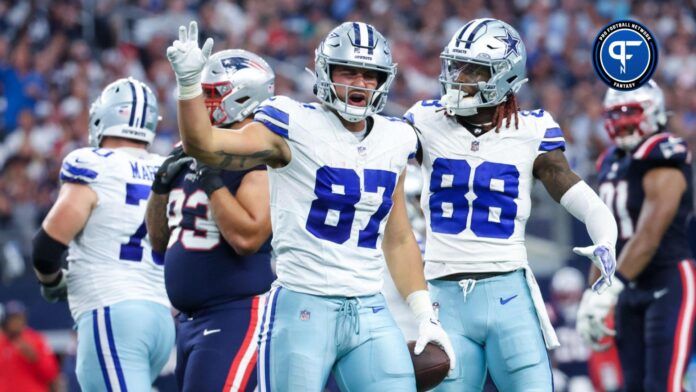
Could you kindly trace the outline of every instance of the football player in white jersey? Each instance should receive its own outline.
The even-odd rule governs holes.
[[[518,33],[506,23],[493,19],[475,19],[456,31],[442,53],[441,99],[417,102],[404,117],[418,129],[421,148],[417,155],[424,176],[421,203],[427,222],[425,254],[425,272],[444,327],[451,337],[460,365],[437,390],[482,390],[487,370],[501,391],[551,391],[552,378],[546,349],[557,346],[558,342],[547,316],[539,290],[528,264],[524,238],[525,225],[531,209],[530,192],[535,179],[540,179],[552,197],[586,225],[594,245],[573,250],[589,258],[602,270],[602,276],[594,286],[598,291],[610,285],[615,268],[614,250],[617,234],[616,224],[609,210],[587,184],[571,171],[563,153],[565,144],[562,131],[549,113],[542,110],[518,111],[514,95],[525,82],[525,49]]]
[[[415,351],[420,353],[428,341],[441,345],[455,364],[450,342],[435,316],[422,272],[420,253],[407,218],[403,190],[404,172],[409,156],[415,153],[417,140],[411,127],[398,119],[387,118],[377,114],[384,106],[396,71],[386,39],[371,26],[363,23],[347,22],[333,29],[315,52],[316,93],[321,103],[301,103],[284,96],[271,97],[256,109],[255,120],[237,132],[223,131],[211,126],[201,93],[200,74],[213,45],[209,38],[200,50],[197,41],[197,25],[193,21],[188,29],[180,27],[179,38],[167,51],[179,85],[178,119],[185,151],[207,164],[237,170],[265,163],[269,166],[273,239],[278,278],[267,298],[259,345],[259,390],[321,391],[331,370],[343,391],[382,390],[415,391],[413,369],[403,337],[390,314],[380,292],[385,258],[398,290],[406,297],[419,322],[419,337]]]
[[[174,326],[164,285],[162,259],[151,251],[144,220],[146,204],[154,176],[163,158],[145,150],[154,138],[159,117],[156,97],[147,85],[132,78],[117,80],[106,87],[90,108],[89,129],[90,147],[75,150],[65,157],[60,174],[62,184],[58,197],[34,239],[33,264],[40,283],[42,295],[49,301],[67,300],[77,327],[78,341],[76,374],[83,391],[103,391],[150,390],[152,384],[169,357],[174,343]],[[69,269],[61,269],[62,256],[66,249]]]

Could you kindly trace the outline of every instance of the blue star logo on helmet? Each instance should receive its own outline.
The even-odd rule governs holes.
[[[656,39],[648,29],[640,23],[630,20],[620,20],[611,23],[599,31],[595,39],[593,49],[593,64],[595,71],[602,81],[612,89],[626,91],[637,89],[649,81],[657,66],[658,54]]]
[[[520,40],[511,35],[509,30],[505,29],[505,36],[496,36],[495,38],[504,43],[506,46],[504,57],[507,57],[509,54],[514,53],[519,56],[518,45]]]

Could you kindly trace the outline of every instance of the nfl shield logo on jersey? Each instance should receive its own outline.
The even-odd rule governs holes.
[[[472,141],[471,146],[471,151],[473,151],[475,152],[479,150],[480,141]]]
[[[302,310],[300,313],[300,320],[302,321],[306,321],[310,319],[311,314],[310,312],[306,310]]]

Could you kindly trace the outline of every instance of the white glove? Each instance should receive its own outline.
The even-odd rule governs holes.
[[[573,248],[573,252],[582,256],[588,257],[601,272],[601,277],[594,282],[592,286],[592,290],[600,294],[604,292],[607,288],[612,285],[612,279],[615,273],[617,265],[614,249],[603,245],[594,245],[586,247],[577,247]]]
[[[406,301],[416,317],[419,324],[419,336],[414,347],[414,355],[421,355],[427,343],[431,342],[441,347],[450,359],[450,370],[454,369],[456,365],[456,359],[452,345],[450,340],[434,313],[430,296],[428,290],[418,290],[410,294],[406,299]]]
[[[202,91],[200,85],[202,72],[212,51],[213,43],[213,38],[208,38],[203,45],[202,50],[198,45],[198,27],[196,21],[191,21],[189,25],[188,32],[185,26],[179,26],[179,39],[174,41],[172,45],[167,48],[167,56],[174,71],[179,89],[179,99],[189,99],[199,95]]]
[[[419,323],[419,336],[414,347],[414,354],[419,355],[422,353],[426,345],[431,342],[437,345],[443,349],[449,358],[450,362],[450,371],[456,368],[456,358],[452,344],[448,336],[433,313],[430,317],[422,318]]]
[[[605,351],[610,345],[599,343],[605,336],[614,336],[616,332],[606,326],[605,322],[608,314],[613,309],[624,286],[621,281],[616,280],[612,286],[602,294],[596,293],[589,289],[585,290],[581,301],[579,307],[577,316],[576,329],[583,339],[596,351]]]

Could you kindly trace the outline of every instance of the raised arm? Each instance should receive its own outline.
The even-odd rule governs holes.
[[[201,50],[198,46],[198,28],[196,22],[191,22],[188,29],[181,25],[179,29],[179,38],[167,50],[167,55],[176,76],[178,87],[178,120],[181,138],[185,152],[209,165],[231,170],[239,170],[251,168],[260,164],[266,164],[276,167],[282,166],[290,161],[290,150],[285,141],[261,123],[253,122],[238,131],[219,129],[211,125],[202,94],[201,73],[212,50],[213,40],[208,37]]]

